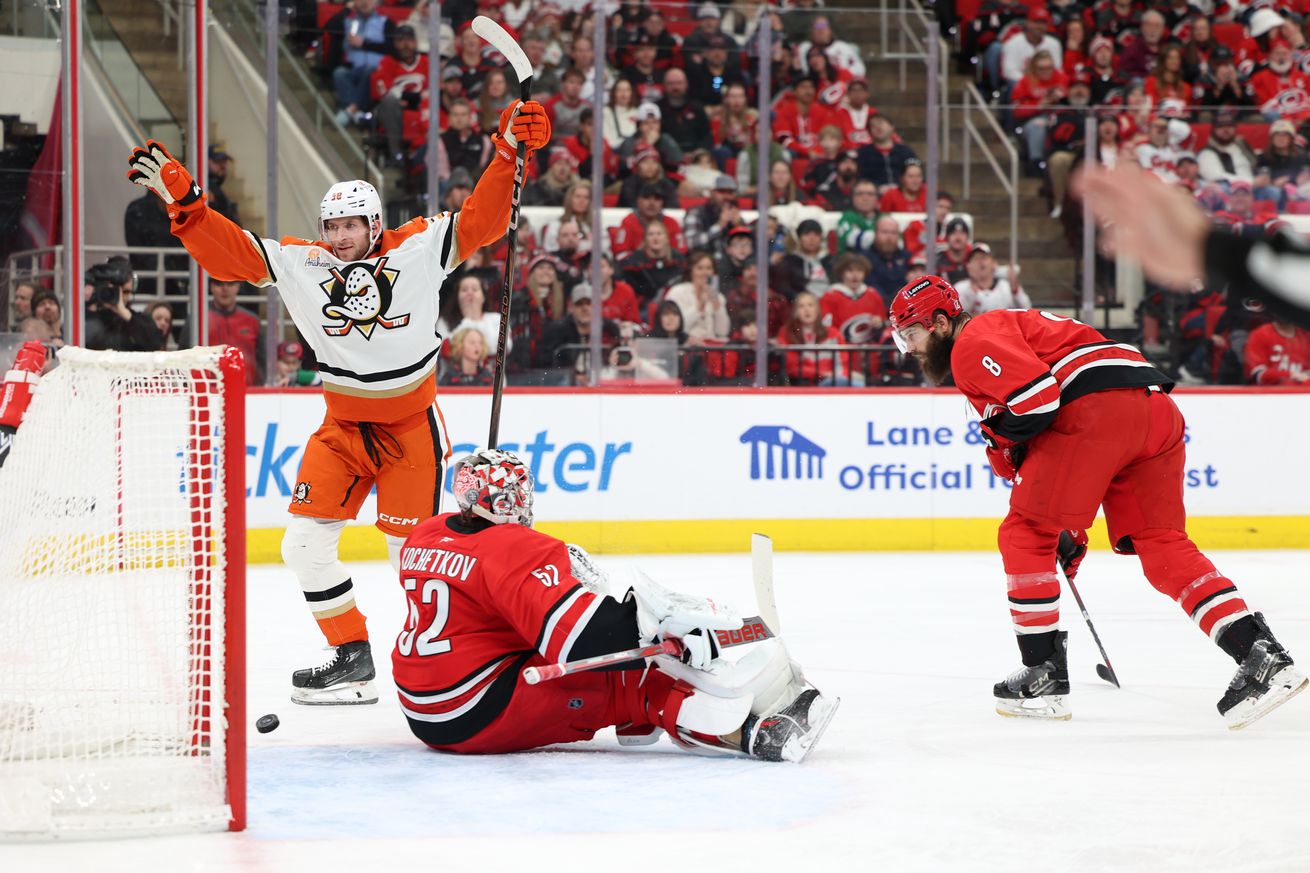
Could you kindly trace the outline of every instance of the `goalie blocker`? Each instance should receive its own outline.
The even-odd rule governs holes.
[[[416,738],[439,750],[463,753],[500,753],[591,739],[597,731],[614,725],[624,745],[652,743],[664,732],[681,747],[702,752],[799,762],[812,750],[837,705],[808,683],[779,639],[766,639],[735,664],[720,658],[716,633],[740,630],[743,620],[732,610],[705,598],[673,592],[641,574],[621,600],[607,595],[607,579],[583,551],[532,529],[532,475],[514,453],[482,449],[457,463],[453,488],[460,510],[422,522],[402,548],[400,578],[409,603],[409,618],[393,650],[393,673],[402,709]],[[668,639],[682,642],[682,658],[662,655],[530,686],[523,678],[524,669],[594,657]]]

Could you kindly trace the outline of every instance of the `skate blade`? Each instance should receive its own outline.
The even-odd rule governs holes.
[[[1072,711],[1062,695],[1050,695],[1039,698],[1026,700],[1015,700],[996,698],[995,712],[1003,717],[1012,718],[1066,721],[1072,719]]]
[[[798,764],[803,762],[817,745],[839,706],[842,698],[833,698],[831,705],[827,707],[826,711],[819,714],[820,718],[817,723],[813,722],[811,730],[801,742],[799,754],[794,758],[786,759]]]
[[[376,704],[379,699],[374,682],[370,681],[343,683],[323,689],[305,689],[293,687],[291,693],[292,702],[301,705],[357,705]]]
[[[1229,730],[1241,730],[1257,721],[1310,686],[1310,680],[1298,671],[1290,667],[1280,672],[1279,677],[1286,673],[1292,674],[1284,679],[1276,678],[1277,683],[1282,686],[1278,691],[1271,691],[1259,706],[1229,721]]]

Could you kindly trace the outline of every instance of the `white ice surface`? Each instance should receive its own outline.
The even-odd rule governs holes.
[[[989,687],[1017,666],[998,558],[987,554],[780,554],[776,557],[778,597],[786,639],[813,682],[844,701],[820,747],[802,767],[690,757],[663,742],[647,750],[619,749],[611,734],[590,743],[503,757],[465,758],[431,752],[412,740],[385,675],[375,707],[295,707],[286,696],[289,672],[323,658],[320,638],[291,575],[280,568],[256,567],[250,573],[250,825],[245,833],[52,845],[0,845],[1,871],[170,871],[565,871],[710,868],[827,871],[1310,871],[1310,692],[1243,732],[1229,732],[1214,707],[1234,667],[1172,603],[1147,586],[1134,559],[1093,552],[1084,564],[1081,589],[1125,687],[1118,691],[1095,677],[1096,652],[1070,595],[1063,602],[1063,626],[1069,629],[1074,719],[1066,723],[1019,722],[994,715]],[[1310,664],[1310,585],[1306,552],[1231,552],[1214,555],[1295,656]],[[617,581],[636,563],[670,586],[714,594],[751,612],[749,555],[600,558]],[[352,567],[382,673],[403,613],[399,589],[384,563]],[[282,726],[267,736],[253,731],[256,716],[277,712]]]

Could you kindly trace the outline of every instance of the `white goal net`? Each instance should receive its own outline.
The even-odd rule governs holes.
[[[60,364],[39,385],[0,477],[0,838],[90,837],[240,827],[244,817],[243,680],[226,675],[234,666],[243,672],[242,634],[226,625],[243,619],[243,584],[228,577],[244,569],[242,513],[228,498],[230,485],[244,483],[243,471],[230,472],[233,439],[244,462],[243,403],[239,356],[215,347],[168,353],[112,353],[69,348],[59,352]]]

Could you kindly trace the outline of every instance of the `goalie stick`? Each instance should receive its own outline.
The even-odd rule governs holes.
[[[772,538],[762,534],[753,534],[751,541],[752,574],[759,615],[743,618],[743,628],[733,631],[715,630],[717,644],[721,649],[772,638],[779,632],[779,620],[773,589]],[[552,664],[526,668],[523,673],[525,681],[531,685],[579,672],[599,669],[632,660],[642,659],[662,654],[681,655],[682,647],[675,638],[657,644],[560,664]]]
[[[671,638],[662,642],[618,652],[562,663],[527,668],[522,672],[526,683],[532,685],[580,672],[599,669],[629,661],[647,658],[662,654],[681,656],[683,646],[677,639]],[[760,615],[743,618],[743,625],[741,629],[731,631],[715,629],[716,644],[722,649],[773,638],[775,634]]]
[[[501,406],[504,384],[512,290],[515,265],[516,238],[520,212],[521,193],[525,175],[526,145],[521,141],[517,143],[515,172],[512,192],[511,209],[507,233],[507,256],[500,303],[500,322],[493,377],[492,403],[489,428],[488,448],[497,448]],[[531,63],[517,42],[494,20],[481,15],[474,18],[471,26],[473,31],[502,55],[513,69],[520,84],[520,99],[526,103],[531,97],[533,70]]]

